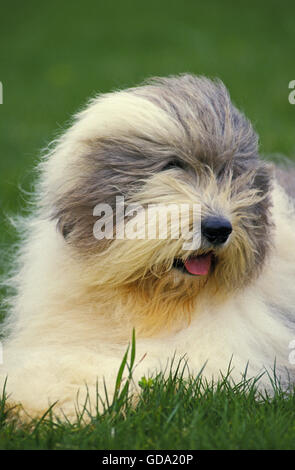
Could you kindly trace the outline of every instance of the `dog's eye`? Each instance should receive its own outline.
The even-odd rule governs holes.
[[[171,169],[175,169],[179,168],[180,169],[184,169],[184,165],[180,162],[176,160],[170,160],[162,169],[162,171],[170,170]]]

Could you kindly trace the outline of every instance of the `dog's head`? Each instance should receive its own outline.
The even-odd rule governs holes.
[[[226,295],[250,282],[261,271],[270,243],[269,197],[271,180],[269,166],[259,159],[256,135],[249,121],[233,106],[225,86],[220,82],[188,75],[177,77],[155,79],[139,87],[100,96],[78,115],[74,125],[62,138],[46,163],[43,182],[45,201],[67,244],[79,252],[94,275],[97,285],[131,294],[144,303],[148,301],[149,309],[162,310],[182,305],[191,306],[200,295]],[[161,217],[148,219],[147,214],[160,206],[170,206],[171,212],[167,219],[170,235],[179,221],[174,212],[185,205],[191,205],[186,217],[189,227],[199,231],[198,246],[188,248],[183,237],[147,237],[146,227],[149,223],[158,235]],[[145,236],[127,237],[118,221],[117,212],[128,207],[140,207],[141,211],[136,213],[136,224],[131,225],[142,231],[145,227]],[[94,227],[100,216],[107,217],[112,231],[104,237],[95,237]],[[200,225],[193,226],[194,218],[198,218]],[[200,209],[197,213],[190,209],[195,205]],[[93,210],[100,205],[101,210]]]

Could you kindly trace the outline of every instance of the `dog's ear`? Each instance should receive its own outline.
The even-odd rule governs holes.
[[[273,165],[270,164],[261,160],[260,160],[256,171],[254,179],[253,184],[254,187],[259,189],[260,190],[265,194],[267,193],[271,190],[273,177],[274,175],[274,170]]]
[[[82,186],[82,181],[78,182],[76,188],[68,191],[56,199],[54,204],[54,208],[51,212],[51,219],[56,221],[57,229],[67,243],[77,245],[81,248],[88,248],[99,243],[95,238],[93,232],[94,225],[97,219],[94,216],[93,212],[96,205],[101,202],[105,202],[106,194],[101,193],[101,184],[91,185],[87,178],[82,180],[86,187]]]
[[[70,207],[69,209],[65,206],[63,206],[59,203],[57,207],[52,211],[51,216],[52,220],[56,221],[56,226],[58,231],[63,237],[67,241],[69,241],[76,227],[76,215],[74,210],[72,213]]]
[[[73,231],[75,227],[75,225],[74,221],[70,222],[66,222],[63,217],[60,217],[57,223],[57,227],[60,232],[65,240],[67,240],[67,239]]]

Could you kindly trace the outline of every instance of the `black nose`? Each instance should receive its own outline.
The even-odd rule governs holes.
[[[211,244],[217,245],[225,243],[232,231],[232,226],[230,222],[226,219],[222,217],[214,216],[210,216],[202,221],[202,234]]]

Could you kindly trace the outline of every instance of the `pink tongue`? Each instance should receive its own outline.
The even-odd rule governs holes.
[[[189,258],[184,264],[188,272],[194,275],[207,275],[209,271],[211,264],[212,254],[207,254],[209,255],[203,255]]]

